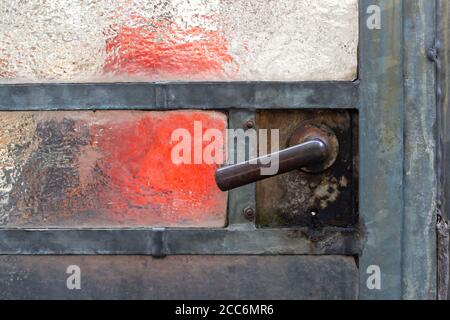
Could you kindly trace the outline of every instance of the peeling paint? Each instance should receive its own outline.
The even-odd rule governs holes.
[[[333,130],[339,141],[339,150],[336,161],[328,170],[313,173],[297,170],[256,183],[257,197],[257,223],[260,227],[301,226],[316,228],[327,226],[335,226],[344,227],[353,226],[357,221],[357,207],[355,198],[357,194],[357,161],[358,151],[353,138],[357,133],[357,126],[353,126],[353,120],[358,117],[347,111],[339,110],[318,110],[272,111],[260,111],[257,115],[257,125],[262,128],[280,128],[280,148],[287,147],[298,127],[307,123],[312,123],[325,125]]]

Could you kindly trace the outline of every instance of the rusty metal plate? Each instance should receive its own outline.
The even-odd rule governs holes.
[[[160,259],[143,256],[0,256],[0,299],[356,299],[358,294],[358,271],[354,257],[336,256],[173,256]],[[68,278],[73,274],[76,267],[79,268],[79,290],[67,287]]]
[[[129,111],[22,112],[0,112],[0,226],[5,227],[129,227],[152,226],[203,227],[223,227],[226,219],[227,194],[219,191],[214,182],[215,164],[175,164],[171,157],[172,146],[171,135],[175,129],[184,128],[194,137],[194,121],[201,123],[201,134],[208,129],[216,129],[223,133],[227,125],[227,117],[222,113],[211,111],[188,111],[159,112]]]
[[[261,111],[257,113],[257,127],[268,129],[279,129],[280,139],[280,149],[287,148],[294,132],[301,124],[310,123],[325,125],[332,129],[339,140],[339,151],[336,162],[328,169],[322,172],[316,173],[297,170],[256,183],[256,197],[257,205],[256,222],[259,227],[274,227],[305,226],[313,228],[319,228],[325,226],[333,226],[344,227],[354,225],[357,220],[357,113],[351,110],[285,110],[283,111]]]

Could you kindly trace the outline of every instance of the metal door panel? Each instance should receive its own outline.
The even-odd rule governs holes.
[[[335,256],[313,257],[307,256],[173,256],[160,259],[143,256],[0,256],[0,299],[132,299],[356,299],[358,291],[357,281],[358,271],[353,257]],[[66,283],[71,273],[66,273],[67,268],[72,265],[78,266],[80,271],[80,289],[68,290]]]

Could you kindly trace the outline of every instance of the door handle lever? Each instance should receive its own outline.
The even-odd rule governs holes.
[[[216,183],[220,190],[226,191],[278,175],[297,169],[302,169],[309,172],[318,172],[326,170],[335,162],[338,152],[338,140],[332,131],[327,127],[323,125],[318,126],[310,124],[306,124],[296,130],[290,140],[290,147],[255,159],[232,165],[225,166],[217,170],[215,175]],[[273,175],[267,175],[262,173],[262,169],[267,168],[271,161],[278,161],[278,171]]]

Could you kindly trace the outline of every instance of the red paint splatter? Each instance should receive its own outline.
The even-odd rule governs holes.
[[[91,126],[92,146],[101,156],[97,163],[97,170],[101,176],[94,179],[105,182],[98,186],[98,201],[110,217],[116,222],[134,225],[180,225],[223,226],[226,212],[226,194],[220,192],[216,186],[214,177],[216,166],[204,164],[197,165],[191,164],[176,165],[172,162],[171,153],[174,144],[170,144],[172,132],[178,128],[185,128],[193,135],[194,121],[202,121],[203,132],[211,128],[218,129],[224,132],[226,125],[226,117],[216,112],[186,111],[175,111],[173,112],[145,112],[128,113],[132,118],[112,120],[100,125]]]
[[[226,39],[217,31],[206,30],[200,27],[182,28],[172,21],[166,20],[151,20],[140,17],[136,17],[132,20],[139,23],[137,27],[123,26],[118,29],[118,34],[107,42],[106,49],[108,56],[104,65],[104,71],[119,74],[128,74],[143,75],[155,78],[203,78],[210,79],[211,77],[220,78],[230,77],[230,72],[227,72],[225,66],[231,66],[233,75],[238,70],[233,63],[233,59],[228,52],[228,45]]]

